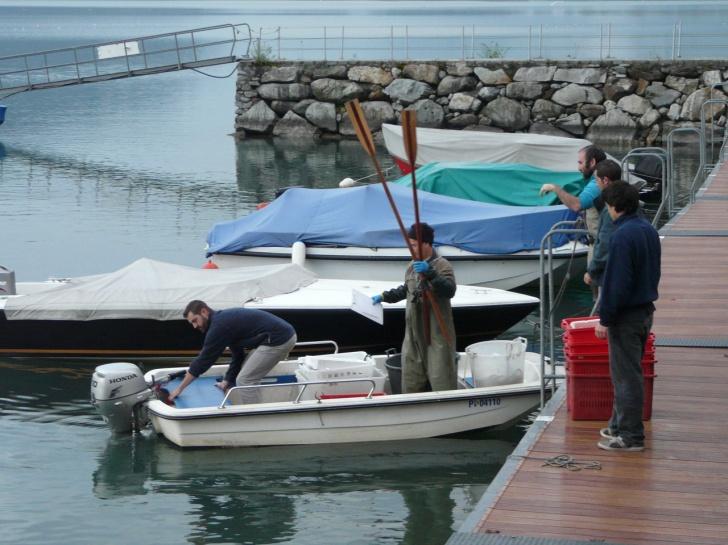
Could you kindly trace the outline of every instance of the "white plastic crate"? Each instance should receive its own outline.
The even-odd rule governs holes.
[[[299,359],[300,364],[309,369],[315,370],[334,369],[354,366],[358,364],[369,363],[369,358],[367,353],[362,350],[357,352],[353,352],[329,354],[312,356],[305,356]]]
[[[371,362],[365,365],[333,369],[314,370],[301,366],[296,372],[297,382],[333,381],[323,384],[310,385],[306,388],[301,398],[303,400],[317,399],[322,394],[367,394],[371,388],[372,384],[369,379],[374,381],[374,392],[384,392],[386,375]],[[357,382],[336,382],[351,379],[365,379]]]

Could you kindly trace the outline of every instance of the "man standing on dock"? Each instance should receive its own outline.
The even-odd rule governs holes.
[[[261,379],[280,361],[286,358],[297,341],[295,330],[289,323],[270,313],[256,309],[237,308],[214,311],[205,302],[198,300],[189,302],[182,315],[196,329],[205,334],[203,347],[198,355],[190,364],[181,384],[169,396],[170,402],[177,398],[189,384],[211,367],[227,347],[232,352],[232,359],[223,380],[218,385],[224,392],[233,385],[246,386],[259,384]],[[242,403],[255,403],[259,401],[258,388],[242,389],[241,396]],[[246,359],[246,350],[252,350]]]
[[[615,227],[601,194],[594,201],[594,208],[599,211],[599,220],[592,252],[587,267],[587,271],[584,275],[584,282],[592,288],[595,299],[597,299],[607,261],[610,239]],[[620,180],[621,176],[621,167],[615,161],[608,159],[597,164],[594,175],[598,187],[601,193],[613,182]]]
[[[641,361],[652,325],[660,275],[661,247],[658,233],[652,225],[638,213],[639,203],[639,194],[637,189],[622,180],[611,184],[601,193],[616,228],[611,237],[608,258],[602,284],[600,321],[595,330],[597,338],[608,338],[610,373],[614,389],[614,405],[608,427],[599,431],[604,439],[598,443],[598,447],[605,450],[640,451],[644,450],[644,429],[642,418],[644,399],[644,387]]]
[[[457,389],[457,373],[454,343],[456,337],[450,299],[456,294],[456,283],[452,267],[446,259],[437,255],[433,248],[434,229],[426,223],[420,223],[422,254],[406,268],[404,285],[371,297],[375,304],[383,302],[394,303],[407,298],[405,336],[402,348],[402,393],[412,393],[428,391],[428,384],[434,392]],[[429,307],[429,313],[425,311],[427,299],[424,289],[431,290],[441,315],[445,332],[441,331],[441,325],[435,316],[436,309]],[[409,243],[417,251],[416,225],[412,225],[408,231]]]
[[[549,183],[543,184],[540,190],[541,195],[550,192],[555,192],[561,202],[575,212],[586,211],[586,220],[587,228],[592,236],[596,234],[598,219],[598,213],[594,208],[594,201],[601,193],[594,177],[596,166],[607,158],[603,150],[592,144],[579,150],[577,165],[579,171],[588,182],[578,196],[572,195],[558,185]]]

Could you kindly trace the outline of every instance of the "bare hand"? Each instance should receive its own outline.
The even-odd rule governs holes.
[[[230,387],[228,382],[224,380],[219,382],[218,382],[214,385],[219,388],[224,392],[228,392],[227,391],[229,388]]]
[[[171,393],[170,394],[168,398],[168,402],[171,403],[181,394],[181,392],[179,388],[177,388]]]
[[[608,327],[604,326],[600,324],[597,324],[595,328],[595,336],[600,339],[606,339],[608,334]]]
[[[591,286],[592,284],[592,279],[589,273],[587,271],[584,275],[584,276],[583,280],[585,284]]]
[[[553,192],[555,191],[555,187],[554,184],[552,184],[546,183],[548,184],[543,184],[540,190],[540,196],[544,196],[546,193]]]

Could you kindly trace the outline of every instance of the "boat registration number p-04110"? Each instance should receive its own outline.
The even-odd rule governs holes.
[[[499,406],[501,403],[501,397],[485,397],[483,398],[472,399],[468,401],[469,407],[473,408],[477,408]]]

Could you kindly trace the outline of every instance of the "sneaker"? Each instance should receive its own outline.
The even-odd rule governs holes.
[[[606,439],[598,442],[598,447],[604,450],[615,451],[631,451],[638,452],[644,450],[644,444],[639,443],[627,444],[620,436],[610,439]]]
[[[611,439],[616,437],[616,436],[609,427],[605,427],[607,428],[601,428],[599,432],[601,437],[607,439]]]

